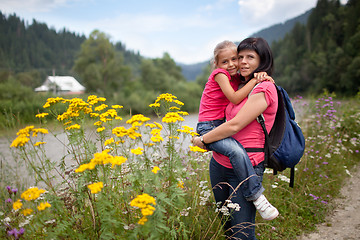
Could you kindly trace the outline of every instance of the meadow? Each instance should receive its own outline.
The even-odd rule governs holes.
[[[121,105],[107,105],[105,98],[92,95],[85,99],[48,98],[43,107],[44,111],[36,115],[40,124],[26,126],[17,131],[9,145],[15,160],[10,164],[2,164],[0,171],[0,222],[0,237],[6,239],[224,239],[221,220],[228,217],[229,212],[238,210],[230,201],[223,206],[218,206],[214,201],[208,177],[208,163],[212,154],[189,145],[189,140],[195,133],[193,128],[182,124],[187,113],[181,110],[183,103],[172,94],[161,94],[149,107],[153,109],[157,117],[151,119],[141,114],[125,117]],[[293,98],[293,104],[306,139],[305,154],[296,168],[294,189],[289,187],[289,169],[275,175],[268,168],[264,175],[265,194],[280,212],[280,217],[270,222],[265,222],[257,216],[257,239],[294,239],[302,233],[314,230],[314,224],[322,222],[334,207],[333,200],[339,196],[339,190],[360,160],[359,108],[360,98],[341,100],[330,94],[325,93],[316,99]],[[60,161],[53,161],[46,149],[46,136],[52,135],[56,138],[61,134],[67,137],[58,144],[66,150]],[[16,176],[16,170],[18,166],[26,167],[30,180],[22,183]],[[53,123],[54,119],[60,124],[61,128]]]

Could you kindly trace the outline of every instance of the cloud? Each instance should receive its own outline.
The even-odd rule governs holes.
[[[67,2],[71,2],[75,0],[1,0],[0,5],[0,9],[5,12],[10,13],[16,12],[18,13],[20,9],[23,12],[48,12],[60,6],[64,6]]]
[[[243,20],[244,21],[251,26],[267,26],[284,21],[299,15],[312,8],[316,6],[316,0],[303,0],[299,1],[279,0],[238,0],[239,10]]]

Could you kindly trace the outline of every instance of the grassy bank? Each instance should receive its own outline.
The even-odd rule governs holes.
[[[142,114],[125,118],[120,106],[107,106],[105,100],[95,96],[83,101],[76,99],[68,100],[50,99],[44,111],[49,116],[38,116],[41,124],[24,128],[19,131],[12,148],[19,165],[29,165],[32,180],[39,189],[32,188],[27,182],[20,183],[10,173],[15,166],[1,166],[0,237],[12,239],[16,237],[27,239],[209,239],[223,239],[219,212],[213,199],[208,178],[208,163],[211,153],[203,153],[196,149],[191,149],[185,144],[194,131],[182,125],[182,117],[187,114],[180,110],[182,103],[171,94],[161,95],[151,106],[159,117],[151,120]],[[263,222],[261,218],[257,219],[257,239],[294,239],[303,232],[313,231],[314,224],[324,221],[324,217],[333,209],[333,199],[339,196],[339,190],[360,158],[359,113],[360,101],[356,99],[340,102],[327,94],[316,100],[293,99],[294,107],[301,117],[300,123],[306,138],[306,150],[301,162],[297,165],[294,188],[288,187],[289,169],[274,176],[271,171],[265,171],[264,182],[267,198],[280,210],[280,217],[270,222]],[[58,119],[61,124],[60,130],[67,136],[66,153],[60,162],[53,162],[45,151],[43,137],[54,132],[59,133],[59,126],[47,123],[51,118]],[[83,130],[89,128],[89,118],[93,129],[92,138]],[[64,108],[65,112],[56,112]]]

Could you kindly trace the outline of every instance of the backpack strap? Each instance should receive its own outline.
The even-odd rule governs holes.
[[[268,166],[269,156],[269,134],[267,131],[265,124],[265,119],[262,113],[257,118],[257,120],[260,124],[263,130],[265,137],[265,143],[264,148],[245,148],[246,151],[251,152],[264,152],[265,156],[264,159],[265,167]],[[294,181],[295,169],[293,166],[291,169],[290,176],[290,180],[289,187],[294,187]],[[251,91],[248,96],[249,97],[255,88],[258,84],[251,90]],[[275,175],[277,174],[277,170],[273,169],[273,174]],[[279,91],[278,94],[280,94]]]

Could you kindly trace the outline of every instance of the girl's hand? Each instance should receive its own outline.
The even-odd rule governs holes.
[[[260,72],[258,73],[254,73],[254,79],[256,79],[256,83],[259,83],[263,81],[269,81],[275,84],[275,82],[271,76],[270,76],[265,72]]]

